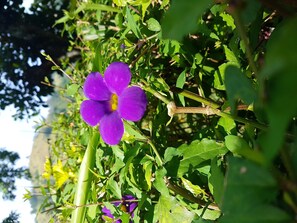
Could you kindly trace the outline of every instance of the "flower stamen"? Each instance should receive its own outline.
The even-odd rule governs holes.
[[[116,94],[112,94],[110,102],[111,108],[112,112],[113,111],[117,110],[118,104],[118,96]]]

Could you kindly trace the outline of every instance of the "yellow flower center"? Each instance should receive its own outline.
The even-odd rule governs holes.
[[[118,104],[118,96],[116,94],[112,94],[110,102],[111,106],[111,110],[113,111],[117,110]]]
[[[123,204],[121,204],[120,208],[123,212],[127,212],[128,211],[126,206]]]

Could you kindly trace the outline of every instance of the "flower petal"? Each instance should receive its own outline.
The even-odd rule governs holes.
[[[115,111],[106,115],[101,119],[99,127],[101,136],[104,141],[105,142],[110,145],[115,145],[119,143],[123,135],[124,131],[124,126],[123,122],[120,117],[118,113],[118,112]]]
[[[124,203],[123,201],[123,205],[128,206],[128,208],[127,212],[131,214],[132,218],[134,215],[133,213],[136,208],[138,204],[138,202],[134,201],[133,200],[137,199],[134,196],[130,195],[124,195],[123,197]]]
[[[110,218],[114,218],[114,217],[109,209],[105,207],[102,208],[102,214],[103,212],[104,216],[106,216]]]
[[[118,95],[120,95],[125,88],[129,85],[131,78],[131,72],[128,65],[124,63],[120,62],[112,62],[107,68],[104,74],[104,77],[106,84],[110,90]]]
[[[91,72],[87,77],[84,84],[83,89],[85,96],[90,99],[100,101],[104,101],[109,100],[111,96],[111,92],[110,91],[107,87],[103,78],[99,72]]]
[[[103,116],[107,113],[108,109],[108,107],[107,103],[103,102],[96,101],[90,100],[86,100],[82,102],[80,108],[80,112],[82,117],[85,122],[92,126],[94,126],[98,124]]]
[[[147,101],[146,96],[144,92],[140,87],[132,86],[133,87],[126,88],[120,96],[119,95],[118,102],[118,111],[121,117],[127,120],[132,121],[138,121],[142,118],[144,114],[146,109]]]

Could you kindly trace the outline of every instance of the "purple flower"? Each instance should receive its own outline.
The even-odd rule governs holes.
[[[82,102],[80,109],[81,116],[85,122],[92,126],[95,126],[99,124],[99,130],[103,140],[110,145],[115,145],[119,143],[124,133],[124,125],[122,119],[125,119],[131,121],[139,121],[143,116],[145,112],[147,103],[146,95],[140,87],[134,86],[128,87],[131,79],[131,73],[127,64],[120,62],[112,62],[107,68],[104,74],[104,78],[99,72],[92,72],[87,77],[84,84],[83,89],[85,96],[89,99]]]
[[[125,212],[129,213],[132,218],[133,218],[134,214],[135,213],[133,213],[136,208],[138,204],[136,201],[132,201],[136,199],[131,195],[124,195],[121,202],[114,202],[113,204],[118,207],[120,206],[120,209]],[[115,218],[112,214],[110,210],[105,207],[102,208],[103,215],[103,219],[105,220],[109,219],[107,218],[113,219]],[[118,219],[112,222],[118,223],[120,223],[123,222],[119,219]],[[132,220],[130,220],[130,223],[132,223]]]

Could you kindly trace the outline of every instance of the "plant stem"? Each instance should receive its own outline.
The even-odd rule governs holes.
[[[75,208],[72,213],[71,222],[72,223],[80,223],[84,222],[85,212],[85,207],[88,197],[88,193],[90,189],[91,182],[92,176],[91,170],[93,169],[95,163],[96,151],[97,148],[99,143],[99,134],[97,130],[94,130],[91,138],[88,144],[87,149],[84,156],[80,167],[77,185],[73,204]]]
[[[162,95],[157,91],[149,87],[148,87],[147,83],[144,87],[143,85],[143,89],[148,92],[152,94],[157,98],[162,101],[166,104],[169,104],[170,102],[170,100],[166,98],[166,97]]]
[[[147,141],[149,145],[150,145],[154,152],[157,158],[157,165],[159,166],[163,166],[163,161],[157,150],[155,146],[151,141],[149,138]]]
[[[172,91],[177,93],[183,96],[191,99],[201,103],[212,108],[219,108],[221,105],[209,99],[204,98],[196,94],[189,91],[185,90],[175,87],[171,88]]]
[[[238,117],[239,116],[234,116],[228,113],[222,111],[218,109],[209,107],[176,107],[175,103],[174,102],[170,102],[167,106],[168,110],[168,115],[171,117],[176,114],[195,113],[209,115],[217,115],[223,117],[229,118],[241,123],[248,125],[250,125],[256,128],[263,130],[267,130],[268,127],[257,122],[251,121],[244,118]]]

